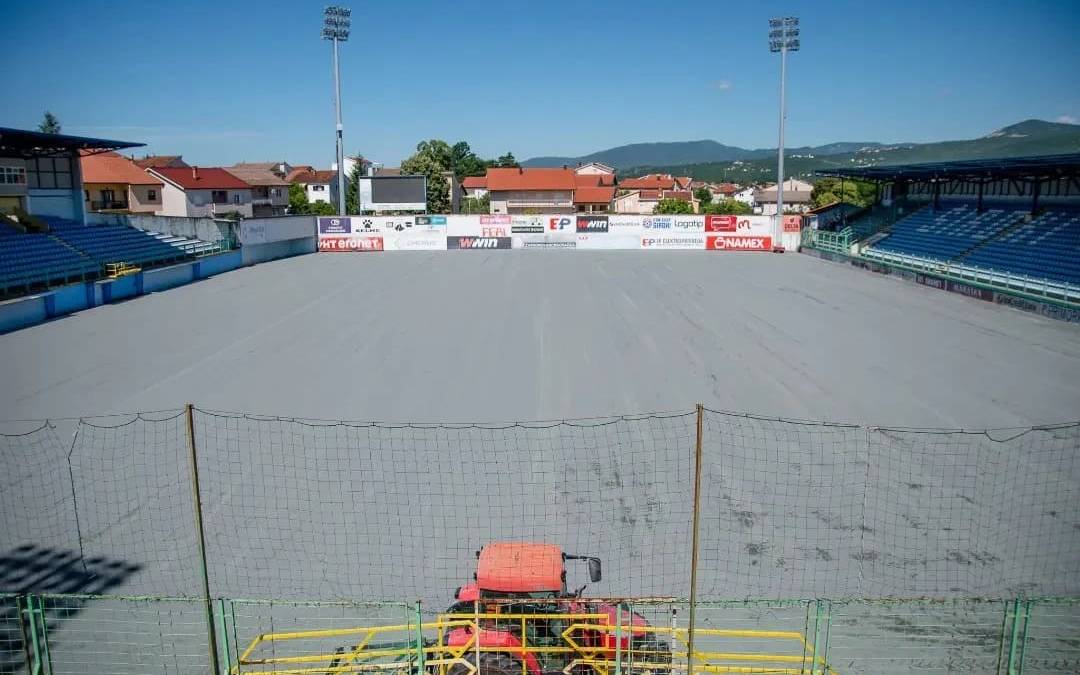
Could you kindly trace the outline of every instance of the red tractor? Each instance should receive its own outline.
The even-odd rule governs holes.
[[[570,593],[567,588],[564,561],[586,561],[590,583],[601,582],[601,561],[595,557],[565,554],[556,544],[499,542],[489,544],[477,552],[478,561],[475,582],[458,588],[448,614],[482,615],[479,621],[479,650],[469,649],[463,658],[477,667],[478,675],[551,675],[569,672],[578,675],[594,675],[598,670],[588,664],[592,660],[632,662],[632,672],[666,675],[670,672],[671,652],[668,644],[659,640],[644,617],[606,601],[581,600],[585,585]],[[448,649],[474,645],[472,625],[455,627],[448,632],[443,643]],[[446,675],[468,675],[472,668],[456,665]]]

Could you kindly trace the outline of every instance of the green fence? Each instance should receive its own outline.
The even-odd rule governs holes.
[[[1079,672],[1080,668],[1080,599],[1016,599],[1008,600],[755,600],[699,603],[693,673],[737,673],[744,672],[853,675],[884,673],[991,673],[1006,675]],[[141,673],[210,674],[212,669],[204,603],[193,599],[51,594],[0,596],[0,673],[133,675]],[[388,644],[406,654],[417,647],[420,629],[444,609],[403,602],[311,602],[217,599],[212,604],[212,616],[217,628],[214,648],[220,673],[320,673],[388,671],[406,675],[419,671],[416,658],[377,663],[369,657],[352,664],[314,666],[293,660],[307,655],[344,652],[356,647],[351,628],[400,629],[401,641],[379,646],[386,653]],[[627,617],[636,612],[663,630],[683,628],[688,607],[683,601],[621,601]],[[270,665],[252,657],[243,662],[246,649],[260,636],[287,634],[303,630],[302,640],[267,642],[260,655],[278,660]],[[630,653],[621,656],[624,673],[635,672]],[[686,672],[686,661],[675,658],[670,670]],[[425,628],[428,644],[437,637]]]
[[[851,227],[846,227],[836,232],[804,228],[802,235],[802,245],[822,250],[846,255],[850,255],[853,238],[853,231]]]

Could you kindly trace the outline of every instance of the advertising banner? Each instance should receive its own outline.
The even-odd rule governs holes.
[[[706,236],[706,248],[710,250],[733,251],[772,251],[772,238],[768,236],[730,235],[711,234]]]
[[[640,236],[635,234],[615,233],[609,233],[591,234],[582,233],[577,235],[577,249],[582,250],[640,250]]]
[[[416,251],[420,250],[429,251],[445,251],[447,247],[447,238],[445,234],[424,232],[412,232],[405,234],[384,234],[384,250],[391,251],[406,251],[411,250]]]
[[[318,232],[320,235],[327,234],[349,234],[352,232],[351,225],[351,217],[318,217]]]
[[[500,215],[494,216],[470,215],[460,216],[447,216],[447,234],[451,236],[484,237],[509,237],[512,226],[510,216]]]
[[[576,218],[576,232],[581,233],[595,234],[598,233],[605,233],[609,232],[608,216],[604,215],[578,215]]]
[[[571,232],[565,234],[555,233],[549,234],[545,233],[537,234],[515,234],[512,238],[512,248],[517,249],[572,249],[577,248],[577,235]]]
[[[339,235],[337,236],[320,236],[318,247],[320,252],[375,252],[384,250],[384,238],[380,236],[351,236]]]
[[[535,215],[527,215],[525,216],[512,216],[510,222],[510,229],[512,234],[543,234],[546,228],[545,224],[546,220],[543,216]]]
[[[481,237],[459,236],[448,236],[446,244],[447,250],[472,250],[511,249],[512,245],[512,241],[510,237]]]
[[[576,217],[571,215],[558,215],[554,216],[547,216],[541,217],[545,224],[546,232],[552,234],[574,234],[576,231]]]
[[[802,227],[802,217],[798,215],[785,215],[783,218],[783,232],[801,232]]]
[[[658,234],[641,237],[640,242],[640,248],[647,250],[702,250],[706,247],[704,235],[671,233],[673,234]]]

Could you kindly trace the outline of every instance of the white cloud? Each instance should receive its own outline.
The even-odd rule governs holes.
[[[731,90],[733,86],[731,82],[727,80],[718,80],[713,83],[713,86],[717,89],[722,91],[726,91]]]
[[[1080,124],[1080,119],[1074,116],[1068,115],[1061,115],[1055,119],[1056,122],[1066,124]]]

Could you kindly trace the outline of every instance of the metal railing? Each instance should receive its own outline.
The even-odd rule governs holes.
[[[693,630],[694,648],[690,651],[690,629],[679,623],[689,606],[677,599],[615,599],[530,601],[532,605],[485,600],[434,614],[419,602],[287,602],[216,599],[208,612],[217,627],[212,645],[204,618],[208,610],[203,601],[189,598],[56,594],[0,594],[0,672],[38,675],[168,673],[212,673],[211,648],[216,656],[218,675],[266,674],[299,675],[373,672],[400,675],[474,675],[493,667],[504,674],[655,675],[723,673],[763,673],[809,675],[940,672],[1010,675],[1077,672],[1080,666],[1080,598],[1056,598],[993,600],[754,600],[698,603],[699,626]]]

